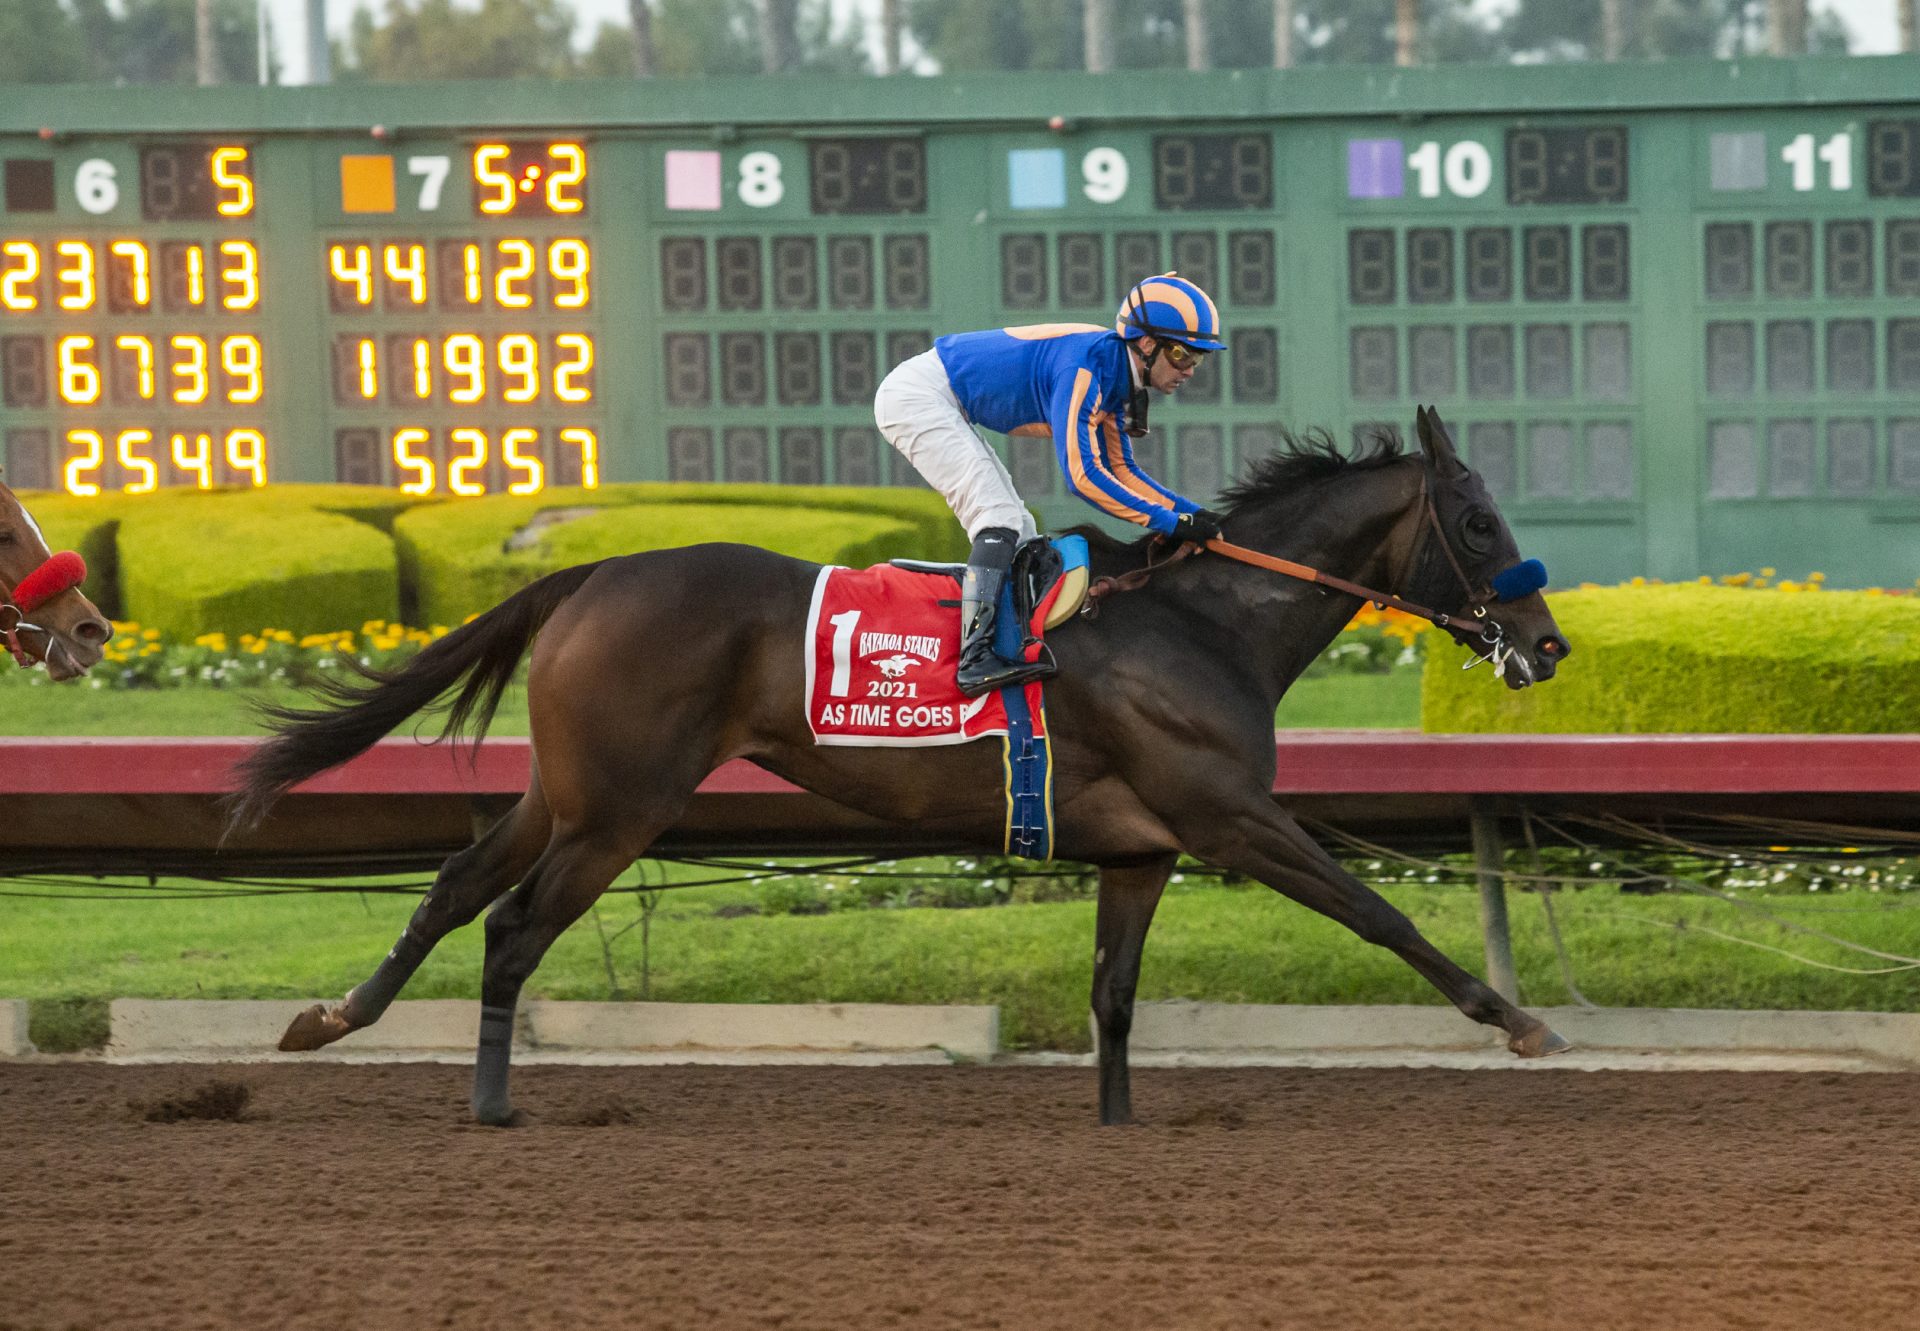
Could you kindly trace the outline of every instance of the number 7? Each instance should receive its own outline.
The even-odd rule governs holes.
[[[443,185],[450,171],[450,157],[443,155],[413,156],[407,159],[408,174],[422,177],[418,201],[418,209],[423,212],[436,211],[439,206]]]

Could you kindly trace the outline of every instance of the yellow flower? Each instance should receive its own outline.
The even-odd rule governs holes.
[[[159,629],[149,628],[142,631],[141,636],[146,640],[151,641],[160,639],[162,635]]]

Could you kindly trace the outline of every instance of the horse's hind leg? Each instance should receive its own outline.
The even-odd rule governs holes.
[[[520,991],[552,943],[593,904],[637,853],[626,840],[571,828],[557,834],[519,887],[487,916],[480,1031],[472,1097],[473,1114],[480,1123],[504,1127],[513,1120],[508,1087],[514,1014]]]
[[[437,943],[448,933],[471,922],[487,905],[512,888],[536,861],[549,836],[551,819],[537,778],[518,804],[469,847],[448,858],[395,944],[371,977],[350,991],[340,1003],[313,1005],[295,1018],[278,1045],[282,1051],[314,1050],[377,1021]]]
[[[1098,1033],[1100,1122],[1105,1125],[1132,1123],[1128,1058],[1128,1041],[1144,940],[1176,858],[1169,856],[1146,864],[1100,870],[1092,994],[1092,1006]]]

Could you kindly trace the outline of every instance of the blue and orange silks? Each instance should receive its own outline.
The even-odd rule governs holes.
[[[1172,532],[1177,517],[1200,507],[1146,475],[1135,463],[1125,430],[1127,405],[1134,383],[1127,343],[1114,331],[1091,325],[1062,323],[1025,326],[943,336],[934,343],[958,401],[972,423],[1004,434],[1052,436],[1058,461],[1073,493],[1103,512],[1163,534]]]

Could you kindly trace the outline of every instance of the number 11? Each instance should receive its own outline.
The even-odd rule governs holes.
[[[1851,190],[1852,147],[1850,133],[1842,132],[1834,135],[1816,149],[1816,139],[1812,133],[1802,133],[1791,140],[1781,151],[1782,159],[1792,167],[1792,188],[1799,192],[1812,191],[1816,185],[1816,157],[1828,166],[1828,187],[1835,191]]]

